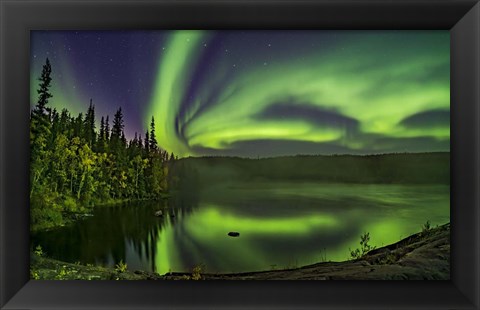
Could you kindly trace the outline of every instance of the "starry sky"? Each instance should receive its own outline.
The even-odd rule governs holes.
[[[145,134],[151,118],[155,117],[157,139],[161,147],[182,157],[212,155],[252,157],[266,157],[301,154],[369,154],[399,152],[449,151],[450,137],[450,39],[447,31],[192,31],[31,31],[31,69],[30,86],[31,108],[36,104],[38,80],[47,56],[52,64],[52,97],[49,104],[59,110],[66,108],[74,115],[87,110],[91,98],[95,106],[97,125],[102,115],[112,117],[119,106],[124,111],[125,135],[132,139],[135,132]]]

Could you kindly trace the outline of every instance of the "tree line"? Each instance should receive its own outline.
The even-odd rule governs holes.
[[[136,133],[134,138],[129,141],[125,138],[123,113],[121,107],[114,114],[111,129],[109,116],[101,117],[99,130],[96,130],[95,107],[91,99],[86,114],[80,113],[74,118],[66,108],[59,112],[48,105],[51,94],[51,65],[47,57],[39,79],[38,100],[30,115],[30,184],[31,228],[45,228],[63,224],[68,218],[77,213],[84,213],[94,205],[129,199],[157,199],[166,194],[169,188],[168,180],[169,166],[175,159],[174,153],[169,154],[158,145],[155,133],[155,122],[153,117],[144,138]]]

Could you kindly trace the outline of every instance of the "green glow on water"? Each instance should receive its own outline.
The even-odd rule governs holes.
[[[251,234],[281,234],[298,235],[307,234],[316,229],[321,229],[332,228],[339,225],[338,220],[331,215],[311,215],[299,217],[283,218],[272,218],[264,219],[240,217],[230,213],[222,212],[222,207],[211,206],[202,209],[197,212],[195,217],[189,218],[186,223],[187,229],[193,234],[199,236],[208,238],[209,236],[213,237],[219,233],[231,231],[245,231]]]
[[[151,270],[159,273],[191,271],[194,266],[203,265],[206,272],[219,273],[254,271],[297,267],[322,261],[326,255],[326,261],[342,261],[349,258],[349,249],[358,248],[361,233],[370,232],[371,245],[379,247],[390,244],[419,231],[427,220],[434,226],[450,222],[449,185],[359,185],[285,182],[270,183],[252,182],[213,188],[202,193],[198,205],[187,204],[180,207],[156,202],[142,202],[116,208],[99,208],[95,216],[67,227],[34,236],[33,242],[40,245],[53,257],[67,261],[111,265],[123,259],[132,270]],[[167,214],[161,218],[153,216],[155,210],[164,209]],[[227,235],[231,231],[238,231],[241,236],[233,238]]]
[[[318,184],[304,184],[296,187],[287,183],[271,185],[257,184],[251,186],[251,195],[275,196],[280,201],[290,201],[292,210],[288,211],[278,204],[276,207],[281,216],[273,214],[267,217],[260,216],[225,205],[208,203],[201,205],[193,214],[185,216],[175,225],[170,225],[162,229],[158,244],[158,252],[165,252],[157,257],[157,272],[164,273],[172,270],[179,271],[189,271],[196,265],[205,265],[208,272],[228,272],[268,270],[275,266],[281,268],[317,263],[326,255],[327,261],[341,261],[349,259],[349,250],[359,247],[360,234],[369,231],[371,238],[371,245],[378,247],[390,244],[421,230],[422,225],[428,220],[435,226],[449,221],[449,186],[360,185]],[[226,195],[232,195],[237,199],[243,198],[245,187],[229,191]],[[310,203],[308,210],[294,208],[295,204]],[[233,238],[226,235],[231,231],[240,232],[240,237]],[[311,199],[318,199],[325,202],[312,204]],[[187,261],[181,254],[187,252],[190,257]],[[313,239],[305,243],[305,248],[300,247],[303,241]],[[333,207],[326,202],[329,200],[334,201]],[[340,242],[328,243],[329,238]],[[179,235],[175,242],[173,238],[174,234]],[[355,200],[361,192],[361,200]]]

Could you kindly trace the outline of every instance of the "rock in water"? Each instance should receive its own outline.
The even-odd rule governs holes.
[[[163,216],[163,212],[164,211],[160,210],[155,212],[155,216],[158,217]]]
[[[228,236],[235,237],[239,237],[240,235],[240,233],[238,232],[230,232],[229,231]]]

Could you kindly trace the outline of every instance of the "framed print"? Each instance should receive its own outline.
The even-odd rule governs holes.
[[[162,1],[32,2],[2,1],[1,202],[2,211],[1,304],[3,308],[203,308],[454,308],[479,309],[478,150],[479,4],[475,1],[381,2],[166,2]]]

